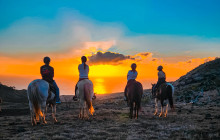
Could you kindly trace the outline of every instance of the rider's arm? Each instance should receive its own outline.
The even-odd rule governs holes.
[[[52,68],[52,77],[54,77],[54,68]]]
[[[136,80],[138,73],[138,72],[136,71],[135,78]]]
[[[41,75],[43,75],[42,72],[42,67],[40,67],[40,71]]]
[[[127,80],[129,75],[129,70],[127,74]]]

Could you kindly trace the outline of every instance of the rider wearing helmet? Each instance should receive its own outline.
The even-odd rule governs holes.
[[[82,56],[81,58],[82,64],[79,64],[78,68],[79,74],[79,80],[76,85],[75,88],[75,97],[74,95],[73,100],[77,100],[76,92],[78,88],[77,85],[79,81],[86,79],[88,79],[89,68],[90,67],[86,64],[87,60],[86,56]]]
[[[54,68],[49,65],[50,63],[50,58],[48,57],[44,57],[44,60],[43,60],[45,64],[46,65],[41,66],[40,71],[43,81],[44,80],[48,82],[50,86],[50,90],[54,90],[52,89],[55,88],[54,91],[55,91],[56,99],[56,103],[62,103],[60,102],[59,93],[59,89],[56,83],[53,79],[54,75]]]
[[[160,64],[160,67],[159,65],[157,69],[158,71],[158,81],[156,85],[155,84],[155,89],[157,89],[161,86],[160,85],[166,82],[166,75],[163,70],[163,68]]]
[[[132,63],[131,68],[133,70],[129,70],[127,76],[127,84],[132,81],[136,81],[134,80],[136,79],[138,74],[136,70],[137,65],[134,63]],[[126,85],[124,93],[124,100],[127,101],[127,85]]]

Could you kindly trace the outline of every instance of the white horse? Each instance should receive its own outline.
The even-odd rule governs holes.
[[[38,123],[36,122],[42,120],[44,125],[45,124],[47,123],[45,119],[46,108],[47,102],[51,104],[52,111],[52,115],[54,122],[57,122],[55,115],[56,115],[56,104],[54,99],[55,95],[55,94],[52,93],[50,98],[48,100],[49,93],[48,95],[49,87],[49,83],[43,80],[39,79],[32,81],[29,85],[27,90],[27,94],[29,102],[30,111],[31,117],[31,121],[32,125],[36,125]]]
[[[79,108],[80,106],[79,117],[80,119],[87,118],[88,118],[88,109],[91,115],[93,115],[94,111],[94,109],[92,105],[92,98],[94,94],[93,88],[93,84],[90,80],[86,79],[83,80],[78,82],[77,87],[78,85],[78,88],[76,92],[76,94],[79,99]],[[86,116],[84,116],[84,109],[86,112]],[[87,108],[86,106],[87,104]]]

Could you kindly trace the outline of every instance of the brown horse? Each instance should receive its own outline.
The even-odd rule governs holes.
[[[134,111],[134,118],[137,118],[138,120],[138,113],[141,107],[141,100],[143,93],[143,88],[141,83],[136,81],[129,81],[127,85],[127,93],[126,93],[128,97],[128,104],[130,108],[130,117],[132,120],[133,114],[133,109]],[[135,107],[134,105],[135,103]]]
[[[164,117],[167,117],[168,111],[168,103],[166,106],[166,110],[164,114],[164,103],[165,100],[169,100],[169,104],[172,110],[174,110],[173,100],[174,88],[172,84],[168,83],[163,83],[163,85],[162,83],[158,89],[154,89],[155,85],[156,84],[152,84],[152,96],[155,97],[155,112],[154,114],[155,116],[158,115],[158,102],[160,99],[161,105],[161,114],[160,112],[159,117],[163,116],[164,115]]]

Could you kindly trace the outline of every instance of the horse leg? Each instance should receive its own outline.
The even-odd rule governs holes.
[[[154,115],[156,116],[158,112],[158,101],[156,97],[155,100],[155,111]]]
[[[41,106],[42,114],[43,114],[42,118],[43,124],[47,124],[46,119],[45,121],[46,111],[46,103],[45,103]]]
[[[133,103],[134,102],[130,103],[130,119],[132,119],[133,115]]]
[[[83,107],[83,113],[82,117],[84,120],[84,115],[85,107]]]
[[[134,109],[134,117],[136,120],[136,104],[135,102]]]
[[[53,122],[57,122],[55,115],[56,109],[56,105],[51,105],[52,112],[52,116]]]
[[[137,103],[135,103],[135,111],[136,119],[138,119],[138,111],[139,109]]]
[[[35,114],[34,108],[33,104],[29,101],[30,113],[31,118],[31,122],[32,126],[36,125],[37,124],[36,121],[34,114]]]
[[[79,114],[78,118],[81,119],[82,115],[81,114],[82,110],[80,106],[80,108]]]
[[[85,116],[87,117],[85,117],[88,121],[89,117],[89,109],[86,105],[85,107]]]
[[[159,116],[160,118],[163,114],[163,100],[161,98],[161,114],[160,112]]]
[[[168,111],[168,103],[166,106],[166,111],[164,115],[164,117],[167,117]]]
[[[57,122],[56,115],[56,104],[52,105],[55,107],[53,107],[54,111],[52,112],[54,112],[53,115],[53,119],[55,123]]]
[[[32,110],[30,110],[31,120],[32,127],[33,126],[37,124],[34,114],[34,111]]]

